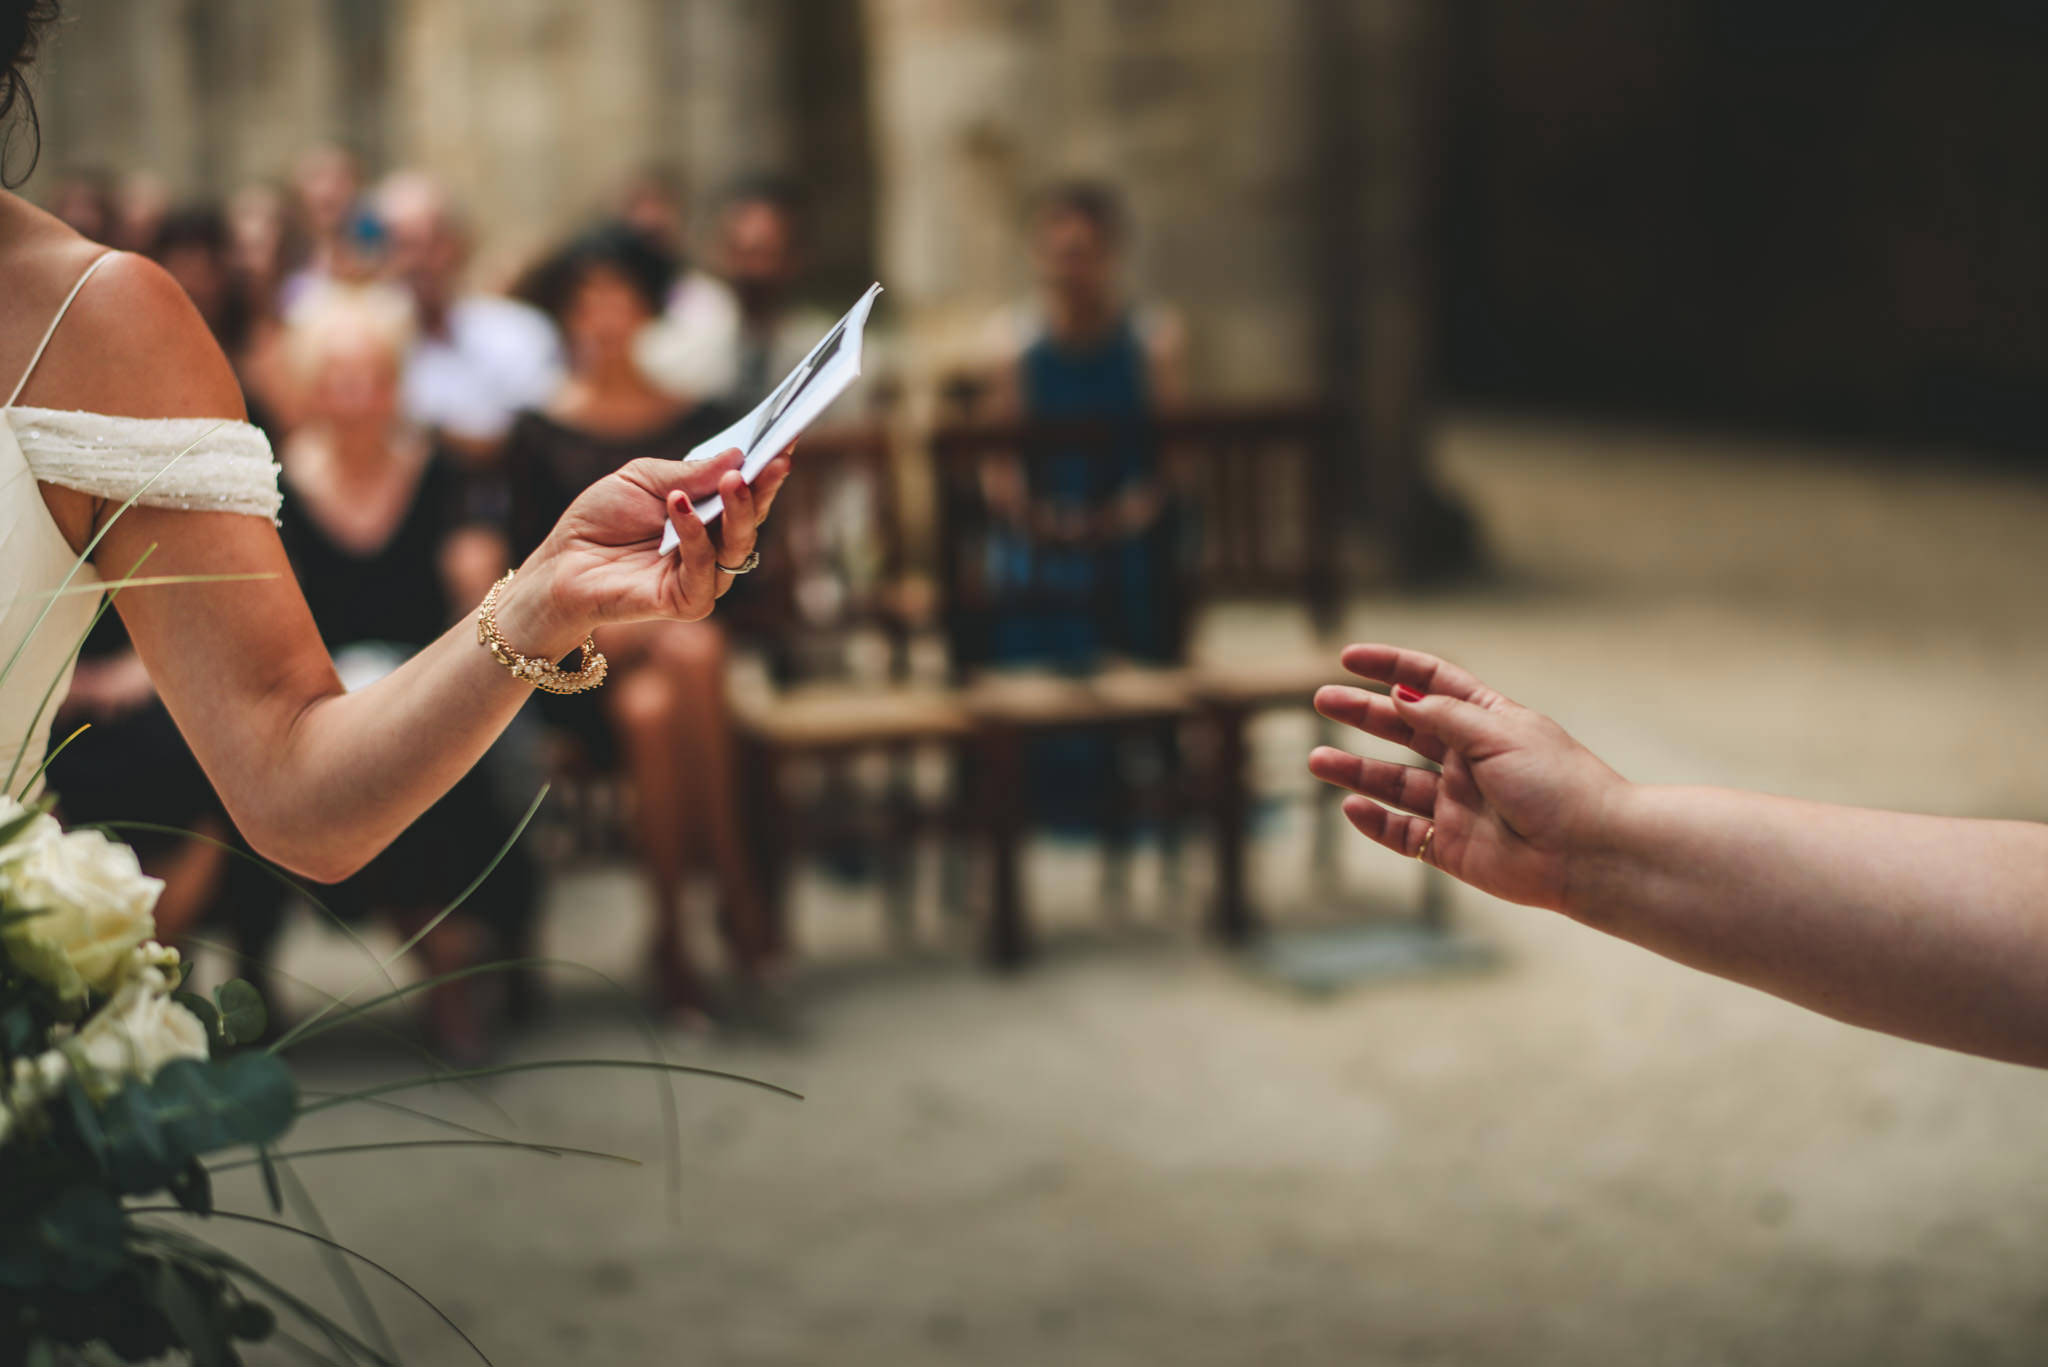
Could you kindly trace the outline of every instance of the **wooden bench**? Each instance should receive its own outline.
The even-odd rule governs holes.
[[[1263,710],[1305,709],[1319,684],[1345,681],[1334,640],[1289,654],[1138,665],[1108,663],[1074,676],[975,669],[967,639],[994,604],[975,565],[979,465],[989,455],[1051,444],[1069,447],[1132,440],[1130,424],[953,424],[932,433],[928,455],[938,497],[937,573],[917,574],[900,512],[899,469],[886,427],[867,423],[808,435],[764,543],[762,568],[723,603],[720,616],[742,647],[763,650],[773,683],[736,684],[730,693],[739,749],[743,819],[767,906],[767,940],[785,948],[790,874],[804,855],[837,840],[876,850],[892,912],[907,923],[912,881],[907,849],[922,834],[942,837],[951,872],[968,846],[982,850],[982,951],[993,965],[1019,965],[1031,952],[1029,901],[1021,854],[1031,823],[1023,797],[1025,754],[1034,737],[1060,732],[1171,735],[1199,760],[1126,797],[1121,814],[1156,818],[1170,835],[1197,822],[1215,841],[1217,886],[1209,924],[1229,944],[1250,939],[1260,921],[1249,890],[1249,728]],[[1235,598],[1306,604],[1313,625],[1327,637],[1340,604],[1330,470],[1341,455],[1332,418],[1317,407],[1268,405],[1192,411],[1143,426],[1187,529],[1174,566],[1176,590],[1188,616]],[[947,800],[932,804],[895,779],[880,799],[840,804],[803,800],[797,780],[807,768],[844,773],[865,756],[878,756],[900,775],[920,750],[943,753],[951,775]],[[1319,828],[1318,863],[1330,863],[1330,803]],[[918,646],[944,639],[943,661],[917,665]],[[857,548],[834,543],[849,521],[857,522]],[[937,592],[906,596],[904,585],[936,581]],[[1124,831],[1109,832],[1111,872]],[[872,657],[864,670],[846,667],[852,655]],[[858,488],[856,517],[842,501]],[[948,902],[970,901],[957,887]]]

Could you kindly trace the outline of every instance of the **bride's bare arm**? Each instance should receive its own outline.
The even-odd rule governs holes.
[[[312,878],[333,881],[360,866],[452,785],[478,758],[531,692],[477,644],[473,626],[464,621],[383,681],[344,694],[271,524],[245,515],[135,508],[112,523],[93,557],[104,578],[123,576],[146,551],[148,575],[267,574],[259,581],[142,588],[120,594],[116,605],[165,702],[246,838],[264,854]],[[513,646],[529,656],[565,656],[592,626],[614,621],[702,617],[728,582],[714,562],[736,563],[752,548],[755,525],[788,467],[782,461],[761,479],[758,500],[726,462],[689,474],[673,462],[639,461],[586,493],[524,566],[502,602],[498,624]],[[107,265],[81,295],[23,402],[136,417],[241,417],[243,409],[233,376],[176,284],[147,262],[125,257]],[[82,546],[112,510],[76,493],[50,488],[47,498],[74,545]],[[686,495],[707,496],[715,487],[727,500],[717,549],[687,509]],[[685,537],[679,556],[659,558],[654,550],[666,519]]]

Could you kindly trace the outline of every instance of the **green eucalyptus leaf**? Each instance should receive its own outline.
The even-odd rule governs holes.
[[[242,979],[233,979],[215,990],[223,1032],[232,1043],[243,1045],[254,1043],[262,1037],[268,1026],[267,1010],[260,994],[254,986]]]
[[[164,1186],[181,1166],[185,1156],[174,1152],[158,1115],[158,1109],[153,1091],[140,1081],[131,1081],[103,1105],[99,1120],[108,1140],[104,1163],[119,1190],[132,1193],[148,1192]]]
[[[292,1124],[297,1105],[297,1085],[287,1066],[269,1055],[245,1054],[223,1061],[178,1060],[163,1067],[152,1086],[162,1123],[178,1149],[187,1156],[197,1156],[239,1144],[265,1144],[282,1135]]]
[[[297,1087],[287,1067],[269,1055],[247,1054],[225,1061],[176,1060],[163,1066],[150,1084],[130,1083],[95,1118],[102,1137],[96,1152],[104,1169],[123,1193],[139,1194],[170,1185],[186,1165],[209,1153],[244,1144],[265,1144],[277,1138],[291,1126],[297,1106]]]
[[[226,1031],[220,1014],[212,1001],[197,993],[189,991],[173,992],[173,999],[193,1014],[205,1028],[209,1041],[226,1037]]]

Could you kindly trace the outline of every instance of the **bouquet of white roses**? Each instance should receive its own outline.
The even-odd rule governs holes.
[[[132,851],[97,831],[64,832],[45,809],[0,796],[0,1365],[53,1363],[93,1342],[135,1361],[181,1349],[198,1362],[233,1362],[233,1342],[267,1337],[275,1321],[266,1305],[246,1298],[215,1259],[166,1232],[131,1222],[124,1200],[162,1192],[193,1214],[210,1214],[213,1196],[203,1156],[237,1145],[269,1145],[290,1127],[298,1107],[290,1069],[271,1053],[233,1051],[265,1030],[262,1001],[245,982],[224,985],[211,1002],[183,991],[179,954],[154,942],[153,907],[161,884],[143,874]]]
[[[156,942],[153,908],[162,884],[144,875],[133,852],[98,830],[64,831],[48,809],[0,795],[0,1367],[51,1367],[108,1358],[135,1363],[175,1354],[200,1367],[240,1367],[237,1344],[271,1338],[316,1362],[398,1367],[388,1339],[342,1256],[398,1278],[318,1230],[214,1207],[211,1173],[260,1165],[273,1214],[283,1215],[287,1189],[318,1227],[288,1159],[386,1148],[483,1146],[632,1163],[623,1156],[496,1135],[405,1106],[393,1109],[462,1132],[458,1138],[279,1152],[271,1147],[304,1114],[423,1085],[561,1068],[622,1068],[723,1078],[794,1097],[784,1088],[720,1070],[650,1059],[542,1059],[457,1071],[444,1068],[303,1103],[282,1049],[440,981],[520,967],[582,967],[539,959],[477,965],[354,1002],[347,993],[263,1048],[249,1048],[269,1029],[264,1003],[249,983],[232,979],[207,999],[185,990],[179,953]],[[247,1263],[163,1220],[177,1214],[266,1225],[320,1243],[362,1323],[355,1333]],[[279,1331],[278,1310],[313,1328],[332,1356]],[[256,1156],[208,1165],[208,1155],[253,1146]],[[459,1335],[461,1330],[420,1292],[400,1281]],[[678,1133],[671,1097],[663,1087],[671,1144]]]

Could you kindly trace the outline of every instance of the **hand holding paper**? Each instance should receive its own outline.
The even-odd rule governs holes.
[[[881,285],[872,284],[860,299],[755,410],[688,453],[687,460],[705,459],[736,447],[744,454],[740,472],[750,485],[773,458],[786,448],[860,376],[864,328]],[[723,513],[723,501],[715,495],[695,506],[699,521],[708,524]],[[660,547],[661,553],[669,553],[680,543],[674,529],[667,528]]]

